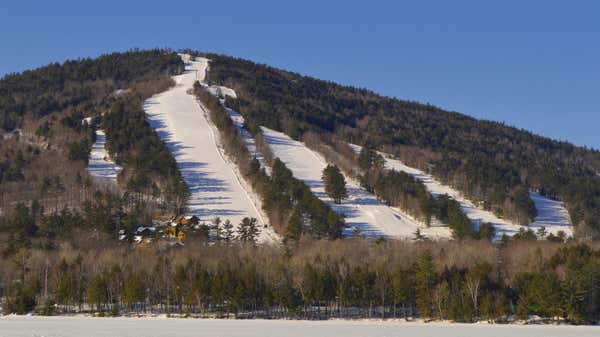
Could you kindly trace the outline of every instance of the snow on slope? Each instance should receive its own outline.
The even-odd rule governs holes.
[[[495,239],[500,239],[504,233],[511,236],[517,233],[522,226],[513,223],[495,216],[492,212],[481,209],[467,199],[458,191],[449,186],[443,184],[428,174],[420,170],[407,166],[400,161],[392,158],[388,155],[382,154],[386,159],[386,166],[391,169],[405,172],[422,181],[430,192],[435,196],[446,194],[453,198],[460,203],[463,210],[468,217],[478,225],[485,222],[492,223],[496,230],[496,234]],[[556,234],[559,230],[563,230],[568,236],[572,234],[572,228],[568,219],[568,215],[564,207],[560,202],[554,201],[532,193],[531,196],[538,210],[538,216],[534,222],[524,229],[530,228],[535,231],[540,227],[545,226],[548,233],[552,233]],[[360,151],[360,146],[352,145],[356,151]]]
[[[567,210],[562,202],[550,199],[533,192],[530,192],[530,196],[534,202],[538,213],[533,223],[528,226],[535,230],[543,226],[545,227],[548,233],[552,233],[556,235],[558,231],[564,231],[567,237],[573,235],[573,227]]]
[[[186,65],[184,73],[173,77],[176,86],[162,93],[153,96],[145,102],[144,108],[151,124],[175,156],[183,176],[191,192],[188,206],[190,213],[196,215],[203,221],[209,221],[218,216],[223,220],[229,219],[236,227],[245,216],[257,218],[261,231],[259,242],[270,242],[276,240],[276,235],[270,227],[264,228],[265,222],[253,200],[258,200],[245,186],[234,163],[227,159],[220,147],[218,130],[210,121],[206,111],[189,92],[196,80],[203,81],[209,61],[204,58],[190,59],[189,55],[181,55]]]
[[[351,235],[353,227],[358,227],[363,235],[370,237],[384,236],[394,238],[414,238],[414,233],[418,228],[426,236],[430,238],[448,238],[452,236],[448,227],[432,227],[428,228],[423,224],[419,223],[400,211],[387,206],[381,202],[372,194],[361,188],[357,182],[347,179],[347,186],[349,198],[340,205],[335,204],[326,194],[321,180],[322,172],[327,164],[324,158],[301,143],[292,139],[283,133],[262,127],[263,133],[275,156],[280,158],[293,173],[295,177],[304,181],[311,189],[316,196],[325,201],[337,212],[345,215],[346,222],[349,227],[344,234]]]
[[[105,148],[106,138],[105,132],[102,130],[96,130],[96,141],[92,147],[87,168],[92,177],[99,179],[116,183],[116,179],[118,174],[122,168],[113,162],[110,158],[108,153]]]

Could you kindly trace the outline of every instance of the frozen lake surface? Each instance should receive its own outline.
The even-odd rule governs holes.
[[[322,336],[333,337],[379,337],[408,336],[431,337],[506,337],[536,336],[545,337],[575,337],[600,336],[600,327],[594,326],[505,325],[438,323],[420,323],[369,321],[296,321],[274,320],[230,320],[155,318],[106,318],[60,317],[9,316],[0,319],[0,337],[81,337],[197,337],[202,336],[219,337],[223,336],[240,337],[276,337],[287,336],[296,337],[305,336],[318,337]]]

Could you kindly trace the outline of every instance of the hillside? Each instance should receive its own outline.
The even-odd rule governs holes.
[[[582,236],[598,235],[600,228],[600,178],[597,174],[600,170],[600,152],[553,140],[496,122],[479,120],[459,113],[446,111],[433,106],[381,96],[368,90],[344,86],[243,60],[219,55],[208,54],[213,61],[208,79],[210,83],[229,87],[235,90],[238,99],[229,99],[228,104],[240,111],[249,122],[283,132],[298,140],[307,131],[330,134],[347,142],[372,146],[396,156],[404,162],[422,170],[429,170],[440,181],[455,188],[499,217],[526,225],[535,219],[536,211],[526,189],[538,191],[542,195],[564,201],[577,232]]]
[[[131,51],[45,67],[0,79],[0,119],[3,123],[0,147],[0,307],[3,314],[126,316],[160,315],[209,318],[432,320],[459,322],[538,322],[596,324],[600,319],[600,249],[590,236],[597,232],[598,152],[554,141],[496,123],[482,121],[429,106],[382,97],[368,91],[346,87],[219,55],[179,54],[169,50]]]
[[[182,71],[183,64],[178,56],[170,50],[142,50],[103,55],[97,58],[73,60],[3,77],[0,81],[0,238],[2,254],[10,254],[22,247],[38,246],[53,247],[57,239],[73,238],[75,231],[88,231],[114,235],[116,228],[131,228],[138,223],[146,220],[156,211],[173,211],[176,207],[175,197],[185,199],[185,185],[180,183],[180,174],[170,154],[146,122],[140,102],[155,93],[167,89],[171,84],[170,75]],[[108,186],[97,176],[118,182],[119,188]],[[111,157],[119,166],[104,159]],[[85,170],[89,163],[91,171]]]

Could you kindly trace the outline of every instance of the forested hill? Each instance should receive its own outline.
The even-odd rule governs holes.
[[[453,186],[498,215],[511,219],[536,216],[526,188],[539,190],[542,194],[565,201],[579,237],[600,234],[600,152],[547,138],[497,122],[480,120],[459,113],[446,111],[435,106],[385,97],[371,91],[332,83],[240,59],[219,55],[207,54],[212,61],[209,76],[210,82],[231,87],[237,92],[238,100],[232,101],[249,122],[264,125],[298,138],[307,131],[329,132],[344,140],[362,145],[369,145],[396,155],[409,164],[423,169],[429,168],[436,177]]]
[[[23,73],[6,75],[0,81],[0,253],[9,254],[29,245],[51,247],[50,239],[69,236],[73,229],[95,231],[103,229],[112,234],[116,228],[127,224],[132,227],[150,212],[160,208],[154,204],[147,206],[143,198],[153,192],[153,200],[160,200],[160,206],[177,207],[178,198],[185,198],[185,187],[173,157],[147,122],[142,107],[142,101],[154,94],[165,90],[173,84],[171,75],[180,73],[185,65],[174,51],[156,49],[152,50],[134,50],[103,55],[94,59],[69,60],[61,64],[56,63]],[[92,179],[86,168],[98,128],[105,131],[111,155],[123,166],[119,179],[119,184],[124,193],[117,192]]]

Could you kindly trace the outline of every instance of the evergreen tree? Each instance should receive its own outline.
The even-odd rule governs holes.
[[[340,204],[342,200],[348,197],[345,178],[337,166],[333,165],[327,165],[323,172],[322,177],[324,184],[326,193],[333,199],[335,203]]]
[[[107,292],[106,283],[104,279],[100,276],[96,276],[96,277],[92,279],[87,289],[87,301],[91,308],[96,307],[96,311],[100,312],[103,311],[104,305],[107,301],[108,296]]]
[[[228,243],[232,241],[233,241],[234,232],[233,227],[233,225],[229,219],[228,219],[223,223],[222,236],[223,240]]]
[[[239,225],[238,231],[238,239],[243,242],[255,242],[259,233],[259,229],[257,227],[257,221],[255,218],[251,218],[245,217]]]
[[[302,233],[304,223],[302,215],[298,209],[296,208],[292,214],[288,222],[286,238],[293,240],[299,240]]]
[[[373,169],[382,169],[385,163],[385,159],[370,146],[364,146],[361,150],[358,157],[358,161],[359,167],[365,171]]]
[[[418,261],[415,275],[416,285],[416,304],[418,312],[424,317],[432,317],[433,293],[436,282],[436,276],[433,263],[433,258],[430,252],[428,250],[420,256]]]

